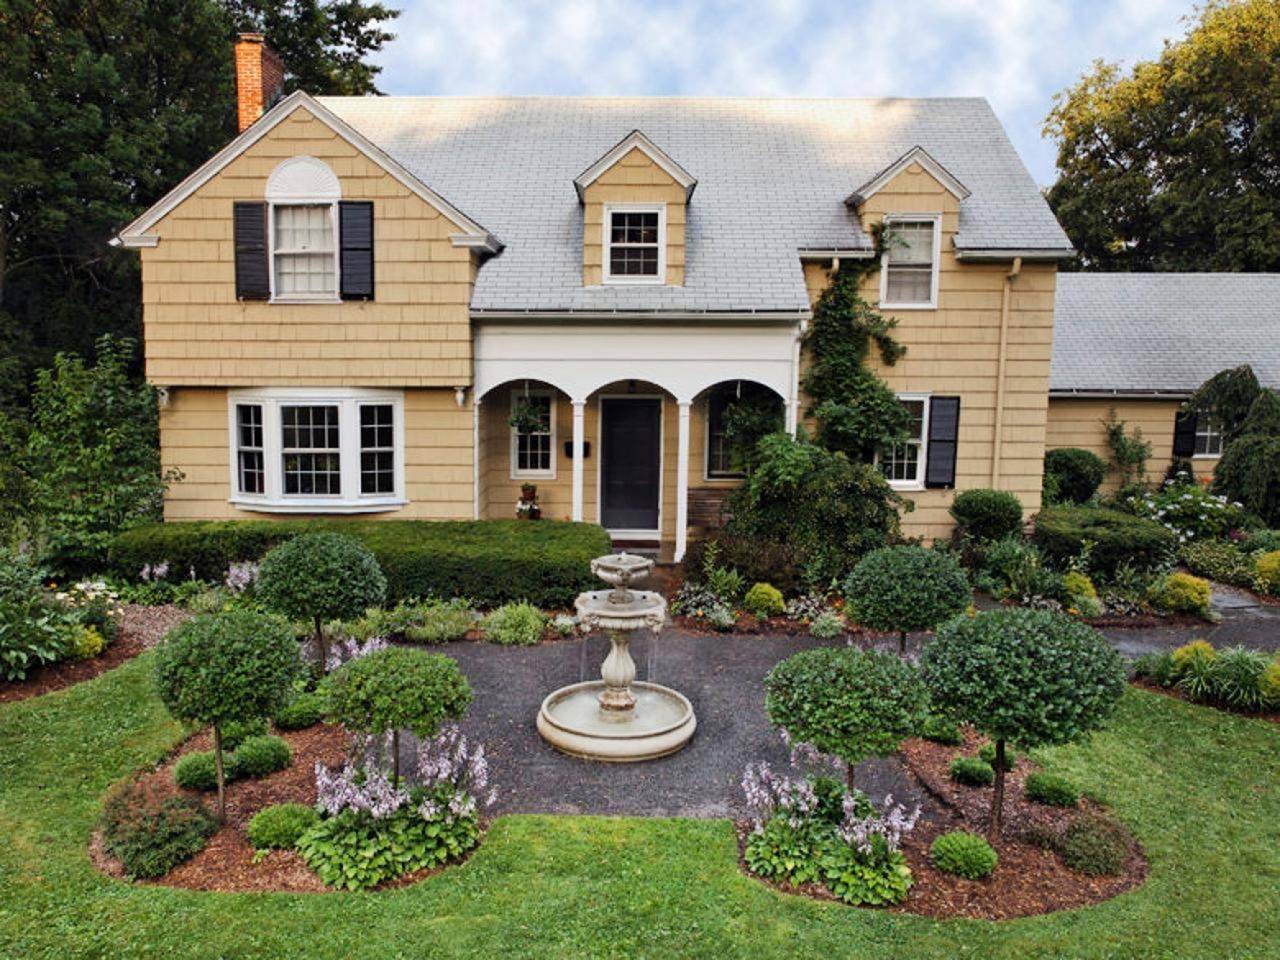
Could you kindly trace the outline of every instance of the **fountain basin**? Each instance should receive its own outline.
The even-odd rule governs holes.
[[[679,751],[694,734],[696,722],[691,702],[679,692],[658,684],[636,681],[629,685],[636,702],[634,708],[623,716],[611,717],[601,710],[600,697],[607,687],[603,680],[575,684],[558,689],[544,699],[537,720],[537,730],[546,741],[563,752],[584,758],[614,762],[633,762],[659,758]]]

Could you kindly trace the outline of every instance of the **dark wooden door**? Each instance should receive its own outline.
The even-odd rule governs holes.
[[[602,430],[601,471],[601,523],[609,530],[657,530],[659,521],[661,421],[661,400],[654,398],[602,398],[601,403]]]

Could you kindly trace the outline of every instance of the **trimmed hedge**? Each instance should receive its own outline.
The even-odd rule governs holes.
[[[169,561],[174,579],[197,578],[220,583],[230,563],[260,559],[271,547],[305,532],[340,532],[356,538],[374,553],[387,579],[389,599],[466,596],[481,606],[495,606],[524,599],[542,607],[569,607],[578,593],[600,585],[590,573],[589,560],[611,551],[610,537],[599,525],[551,521],[369,521],[367,520],[210,521],[148,524],[115,536],[109,553],[112,568],[126,578],[135,578],[145,564]]]
[[[1101,485],[1106,477],[1107,465],[1100,457],[1088,450],[1067,447],[1048,450],[1045,455],[1044,468],[1046,477],[1052,473],[1056,478],[1058,496],[1065,502],[1083,503],[1089,500]]]
[[[1063,565],[1081,553],[1086,541],[1093,543],[1089,559],[1090,568],[1110,577],[1123,562],[1137,569],[1156,569],[1172,555],[1178,543],[1176,534],[1155,521],[1111,509],[1077,506],[1056,506],[1042,511],[1037,518],[1033,540],[1049,558]]]

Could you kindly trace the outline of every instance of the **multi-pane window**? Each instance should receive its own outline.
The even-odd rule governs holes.
[[[273,235],[274,295],[279,298],[311,299],[337,296],[334,217],[332,205],[277,205],[273,206]]]
[[[879,460],[882,472],[891,484],[913,485],[922,483],[924,476],[925,448],[925,435],[927,416],[927,399],[904,399],[900,401],[911,416],[908,432],[908,439],[888,446],[881,454]]]
[[[775,393],[762,385],[745,381],[735,381],[719,385],[708,392],[706,414],[706,465],[705,474],[708,479],[727,479],[743,477],[741,436],[737,447],[732,443],[728,428],[731,411],[740,405],[745,415],[738,425],[751,425],[748,429],[758,429],[763,433],[782,428],[784,421],[782,399]]]
[[[361,495],[393,493],[395,488],[394,449],[394,407],[389,404],[362,404],[360,408],[360,443]]]
[[[707,422],[707,476],[712,478],[741,476],[741,472],[735,468],[725,426],[725,414],[732,402],[733,395],[724,391],[717,391],[712,393],[708,399]]]
[[[608,276],[612,279],[658,279],[660,274],[661,254],[661,235],[660,212],[656,211],[609,211],[607,260]]]
[[[327,405],[285,405],[280,408],[281,426],[283,493],[287,495],[341,495],[341,450],[338,406]]]
[[[1194,452],[1196,456],[1214,457],[1222,455],[1223,439],[1220,425],[1210,418],[1202,415],[1197,418],[1196,427]]]
[[[553,473],[554,457],[554,419],[552,399],[548,393],[515,396],[513,400],[513,411],[521,414],[521,422],[512,427],[513,449],[512,454],[513,472],[514,476],[546,476]]]
[[[933,304],[935,268],[935,221],[896,220],[888,222],[888,239],[883,268],[884,276],[882,303],[886,305],[905,306],[928,306]]]
[[[263,418],[263,407],[258,404],[236,404],[237,466],[238,488],[240,493],[262,495],[265,491],[265,464]]]

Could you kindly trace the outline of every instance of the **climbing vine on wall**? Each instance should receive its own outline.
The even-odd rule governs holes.
[[[817,303],[806,344],[811,353],[811,364],[802,385],[811,402],[807,412],[817,421],[817,441],[830,450],[844,452],[852,459],[869,463],[884,445],[907,436],[911,417],[886,383],[867,364],[874,347],[884,364],[893,365],[907,350],[892,336],[897,320],[883,316],[862,297],[860,287],[864,276],[879,264],[879,257],[842,263]],[[876,236],[878,254],[888,238],[882,234]]]

